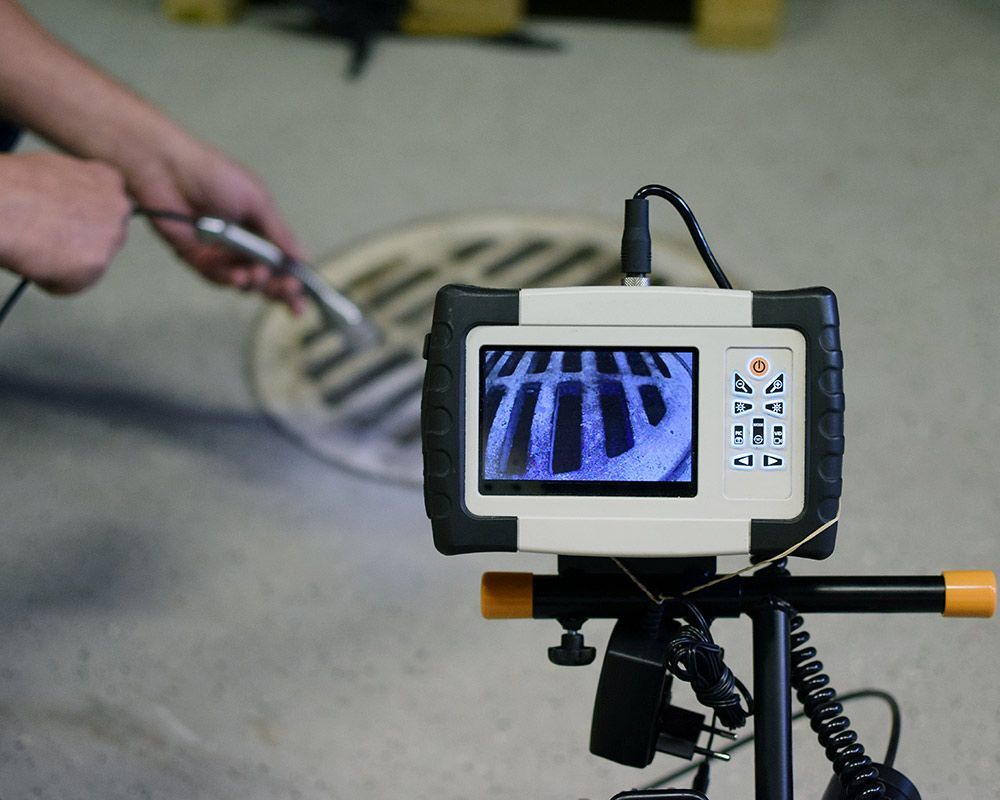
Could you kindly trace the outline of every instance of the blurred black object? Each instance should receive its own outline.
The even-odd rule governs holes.
[[[691,23],[693,16],[693,0],[612,0],[527,0],[527,14],[535,16],[572,17],[641,20],[675,23]]]
[[[313,11],[317,28],[323,32],[346,41],[352,47],[352,56],[348,71],[349,77],[356,78],[361,75],[372,54],[374,45],[379,36],[400,32],[402,20],[410,4],[405,0],[300,0],[301,3]],[[559,43],[552,40],[536,37],[529,33],[517,30],[494,36],[475,37],[478,41],[513,47],[547,50],[559,50]]]
[[[406,0],[303,0],[304,4],[315,12],[317,25],[321,30],[347,41],[352,47],[352,57],[348,72],[353,79],[360,75],[371,54],[375,37],[385,32],[398,30],[401,17],[406,8]]]

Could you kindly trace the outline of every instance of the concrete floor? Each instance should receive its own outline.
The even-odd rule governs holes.
[[[550,622],[485,623],[477,615],[478,575],[483,569],[550,569],[552,559],[528,556],[443,558],[434,551],[418,493],[353,476],[315,460],[275,432],[253,405],[244,373],[245,351],[259,302],[209,288],[181,268],[140,225],[102,286],[75,300],[28,294],[0,332],[0,798],[604,798],[678,764],[665,758],[644,774],[588,755],[589,714],[599,669],[557,670],[544,657],[559,632]],[[525,53],[461,42],[385,40],[361,82],[346,82],[344,47],[277,27],[281,13],[263,8],[237,27],[213,30],[176,27],[159,18],[153,0],[31,0],[25,4],[48,26],[194,129],[253,166],[267,179],[305,242],[319,253],[428,213],[494,208],[564,210],[618,216],[622,199],[643,183],[661,180],[686,194],[733,279],[748,289],[828,284],[840,295],[849,408],[844,513],[838,550],[828,562],[795,564],[798,573],[920,573],[999,565],[1000,367],[997,355],[1000,225],[1000,9],[990,1],[790,2],[787,36],[777,49],[756,53],[704,52],[683,29],[554,22],[532,26],[565,42],[562,54]],[[891,618],[813,617],[809,627],[841,692],[871,684],[897,693],[905,715],[899,764],[928,797],[997,797],[1000,636],[996,622],[905,616]],[[797,736],[798,796],[818,798],[827,779],[821,754],[804,729]],[[749,754],[714,770],[713,798],[751,798]],[[850,710],[872,752],[884,747],[888,715],[874,703]],[[738,673],[748,675],[747,624],[728,621],[716,629]],[[590,623],[591,643],[604,644],[611,627]],[[680,224],[661,208],[657,224],[675,234]]]

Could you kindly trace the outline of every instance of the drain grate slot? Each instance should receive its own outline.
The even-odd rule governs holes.
[[[555,421],[552,449],[552,472],[556,474],[579,471],[582,461],[582,384],[578,381],[563,381],[558,385],[556,398]]]
[[[529,455],[532,427],[536,408],[541,387],[541,383],[526,383],[518,391],[512,415],[513,425],[513,431],[505,467],[505,473],[512,476],[523,474],[527,467]]]
[[[349,424],[361,427],[375,427],[388,418],[404,403],[415,396],[421,389],[423,381],[422,376],[405,384],[399,389],[378,402],[371,404],[362,412],[350,415],[348,419]]]
[[[494,424],[497,412],[506,393],[506,389],[501,386],[495,386],[488,391],[484,402],[483,411],[482,427],[480,432],[481,446],[481,452],[486,452],[486,445],[489,434]]]
[[[345,288],[345,292],[351,296],[367,292],[387,279],[390,273],[395,272],[404,265],[405,261],[403,257],[397,256],[378,263],[374,266],[361,272],[356,277],[352,278]]]
[[[489,375],[500,359],[503,355],[503,351],[489,351],[486,356],[483,368],[483,375],[484,377]]]
[[[613,353],[609,351],[597,351],[595,354],[596,365],[599,372],[603,374],[618,374],[620,370]]]
[[[349,348],[345,348],[325,357],[319,361],[309,365],[305,369],[306,375],[315,381],[322,379],[324,375],[334,370],[349,359],[355,353]]]
[[[651,373],[649,367],[641,353],[632,350],[626,352],[626,359],[633,375],[642,376],[650,376]]]
[[[405,351],[397,351],[383,356],[367,367],[352,375],[344,376],[337,386],[327,389],[323,394],[324,401],[330,405],[337,405],[369,384],[385,376],[392,371],[413,361],[411,354]]]
[[[624,390],[620,382],[602,381],[599,386],[600,402],[603,422],[606,454],[610,458],[616,457],[630,450],[634,445],[634,438]]]
[[[536,351],[533,355],[528,370],[529,374],[537,374],[545,372],[551,360],[552,351]]]
[[[666,406],[663,398],[657,387],[651,384],[644,384],[639,386],[640,395],[645,413],[649,424],[655,427],[661,422],[666,413]]]
[[[453,250],[450,257],[453,262],[460,263],[469,260],[489,248],[495,244],[495,240],[491,238],[486,238],[477,240]]]
[[[663,377],[667,378],[671,378],[671,372],[663,359],[658,352],[651,353],[652,360]]]
[[[415,421],[398,433],[393,439],[401,446],[412,446],[420,441],[422,433],[421,421],[418,417]]]
[[[510,351],[503,365],[500,369],[499,377],[507,377],[513,374],[523,358],[525,351],[519,350],[514,351]]]
[[[550,248],[552,244],[549,240],[536,239],[526,243],[484,269],[484,274],[491,277],[495,277],[520,265],[526,260]]]
[[[591,245],[587,245],[574,250],[567,255],[535,272],[528,273],[526,280],[532,284],[547,284],[554,278],[591,259],[599,252],[597,248]]]
[[[305,332],[300,339],[301,345],[304,349],[307,349],[317,342],[325,337],[330,335],[330,330],[323,325],[313,328]]]
[[[417,304],[401,312],[394,317],[395,322],[408,325],[426,318],[430,316],[432,312],[435,300],[434,293],[427,298],[422,300]],[[435,291],[439,287],[434,287]]]
[[[580,373],[582,370],[582,359],[580,351],[566,351],[563,355],[561,366],[563,373]]]
[[[430,267],[426,267],[400,279],[390,286],[372,295],[368,301],[368,305],[375,310],[388,304],[392,300],[409,292],[413,287],[426,280],[435,274],[435,270]]]

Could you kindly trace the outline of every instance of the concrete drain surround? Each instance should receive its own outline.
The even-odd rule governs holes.
[[[278,307],[267,309],[256,328],[251,355],[252,382],[260,405],[279,427],[324,460],[376,478],[418,486],[422,477],[419,412],[424,363],[421,354],[424,335],[429,328],[435,293],[443,284],[460,283],[489,287],[545,287],[616,284],[619,279],[620,221],[573,216],[522,214],[481,214],[441,218],[387,232],[319,261],[317,268],[325,280],[360,306],[382,331],[382,342],[372,349],[352,354],[338,335],[322,331],[312,311],[297,320]],[[705,268],[689,247],[657,240],[654,253],[654,282],[707,287]]]

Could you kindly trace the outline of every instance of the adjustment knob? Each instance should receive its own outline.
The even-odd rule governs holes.
[[[560,645],[548,648],[548,657],[551,662],[560,666],[584,666],[593,663],[596,657],[596,648],[584,645],[584,635],[578,631],[568,631],[562,634]]]

